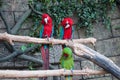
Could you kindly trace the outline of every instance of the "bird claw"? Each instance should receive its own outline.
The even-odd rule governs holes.
[[[86,76],[89,76],[89,71],[88,73],[89,69],[86,65],[85,72],[86,72]]]
[[[50,37],[47,37],[47,41],[50,41],[49,38]]]
[[[64,73],[66,71],[65,67],[64,69]]]
[[[73,43],[73,39],[69,39],[72,41]]]
[[[73,69],[71,69],[72,75],[73,73]]]
[[[45,35],[45,38],[48,40],[46,41],[50,41],[48,35]]]
[[[67,39],[67,42],[71,42],[69,41],[73,42],[73,39]]]

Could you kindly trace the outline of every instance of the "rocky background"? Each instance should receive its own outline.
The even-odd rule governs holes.
[[[111,17],[111,26],[110,30],[106,29],[104,25],[103,25],[101,21],[98,23],[94,24],[94,26],[93,33],[94,31],[93,38],[94,36],[97,40],[97,41],[95,46],[90,45],[86,45],[88,46],[102,54],[110,58],[115,63],[120,67],[120,28],[117,29],[116,27],[120,26],[120,11],[116,6],[116,8],[112,13],[108,11],[110,13],[107,15]],[[2,5],[0,8],[1,10],[4,14],[5,19],[10,28],[12,29],[17,22],[20,18],[29,8],[28,4],[28,0],[2,0]],[[18,59],[17,57],[8,61],[2,62],[0,64],[0,69],[13,69],[24,70],[29,69],[31,62],[27,61],[28,60]],[[60,68],[59,64],[59,60],[61,53],[61,47],[60,45],[56,45],[52,47],[54,48],[50,48],[51,53],[50,56],[50,63],[52,63],[56,68],[56,69]],[[86,67],[93,69],[102,69],[99,67],[95,64],[89,61],[82,58],[78,58],[77,56],[74,56],[75,60],[75,69],[83,69]],[[74,76],[74,80],[118,80],[111,75],[112,74],[108,74],[106,75],[102,75],[84,76]],[[29,33],[30,28],[32,27],[32,23],[33,23],[31,19],[29,18],[22,24],[22,28],[19,30],[18,35],[28,35]],[[85,29],[75,30],[74,38],[86,38],[85,33]],[[7,55],[11,53],[6,49],[6,48],[2,41],[0,43],[0,55]],[[6,30],[5,25],[3,21],[0,16],[0,33],[6,32]],[[37,52],[33,54],[26,54],[35,57],[39,59],[41,59],[40,54],[40,52]],[[31,79],[25,78],[27,79],[0,79],[1,80],[41,80],[39,79],[33,78],[35,79]],[[41,69],[39,65],[39,64],[34,63],[34,68],[39,69]],[[19,49],[20,48],[19,46],[23,44],[21,43],[15,43],[15,47]],[[59,77],[59,80],[63,80],[63,77]],[[52,80],[52,77],[49,77],[49,80]],[[74,18],[74,21],[76,21],[76,18],[72,17]],[[76,25],[75,25],[76,27],[78,26]]]

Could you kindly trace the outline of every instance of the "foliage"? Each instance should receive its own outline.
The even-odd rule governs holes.
[[[54,23],[55,29],[55,34],[59,34],[58,33],[57,30],[57,28],[61,21],[64,17],[69,17],[76,16],[78,19],[78,23],[76,23],[77,27],[77,29],[83,28],[84,27],[86,28],[86,32],[88,36],[91,36],[92,32],[93,26],[92,26],[94,22],[99,22],[97,21],[102,20],[106,27],[109,29],[110,25],[110,19],[107,15],[108,8],[109,9],[110,9],[114,8],[115,4],[115,1],[113,0],[66,0],[68,1],[64,0],[29,0],[29,3],[35,6],[33,7],[38,11],[44,13],[48,13],[52,18]],[[39,24],[41,19],[41,15],[37,15],[33,13],[32,16],[33,19],[35,23],[34,27],[34,31],[36,29]],[[38,35],[34,33],[35,36],[39,36]],[[37,30],[36,32],[38,32]],[[54,35],[56,36],[58,35]]]
[[[0,0],[0,8],[2,4],[2,0]]]

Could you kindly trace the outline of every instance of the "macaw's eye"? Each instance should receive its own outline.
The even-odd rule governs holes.
[[[64,57],[68,57],[68,54],[66,53],[64,53]]]

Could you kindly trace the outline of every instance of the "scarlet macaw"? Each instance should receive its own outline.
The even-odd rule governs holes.
[[[73,20],[69,17],[67,17],[62,20],[61,25],[62,27],[59,28],[60,36],[61,39],[67,39],[68,40],[73,38],[73,34],[74,30],[73,25]],[[63,47],[65,47],[64,45]]]
[[[42,18],[41,25],[42,23],[40,30],[40,38],[49,38],[53,36],[53,26],[52,19],[48,14],[44,13],[43,15],[42,13]],[[42,48],[40,48],[43,61],[44,62],[43,67],[45,70],[49,69],[49,45],[47,44],[45,44],[40,47]]]

